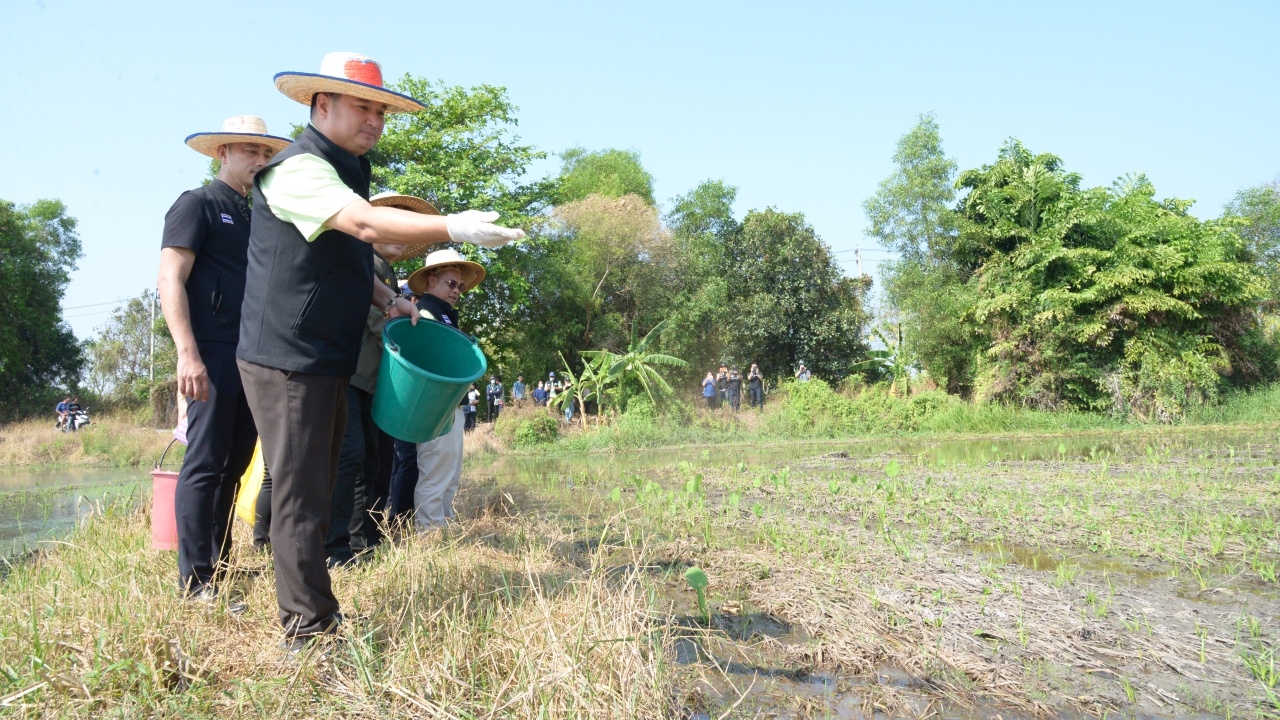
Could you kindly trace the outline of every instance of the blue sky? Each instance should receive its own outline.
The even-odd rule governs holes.
[[[61,0],[2,0],[0,12],[0,198],[19,203],[59,197],[78,220],[85,252],[62,303],[77,335],[87,337],[106,319],[107,302],[137,294],[154,283],[164,213],[179,193],[200,183],[208,164],[181,142],[190,133],[215,129],[230,114],[259,114],[276,134],[305,119],[305,109],[276,92],[271,76],[283,70],[316,71],[325,51],[349,50],[374,56],[390,78],[408,73],[462,85],[503,85],[520,108],[518,132],[525,141],[554,154],[572,146],[638,150],[663,201],[713,177],[740,187],[737,213],[767,206],[804,213],[835,250],[871,249],[860,204],[889,172],[894,142],[926,111],[936,112],[947,151],[965,168],[991,162],[1004,138],[1016,136],[1034,150],[1055,152],[1090,185],[1103,185],[1128,172],[1147,172],[1160,195],[1195,199],[1199,217],[1216,217],[1237,189],[1275,179],[1280,172],[1279,3],[695,3],[171,2],[97,2]],[[847,271],[853,272],[852,252],[840,252]],[[536,173],[554,172],[559,164],[549,160]]]

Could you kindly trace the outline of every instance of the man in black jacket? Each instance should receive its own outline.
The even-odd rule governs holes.
[[[524,236],[522,232],[493,226],[496,213],[467,212],[441,217],[370,205],[371,166],[364,156],[382,136],[387,112],[417,112],[425,107],[415,99],[384,89],[378,62],[354,53],[330,53],[323,59],[319,73],[293,72],[277,74],[275,84],[286,96],[311,107],[311,122],[291,146],[255,176],[248,273],[237,358],[246,393],[262,438],[263,455],[273,481],[270,533],[280,617],[289,650],[297,650],[311,637],[336,632],[342,617],[332,587],[324,549],[339,453],[346,426],[346,389],[357,362],[370,304],[389,317],[408,317],[418,322],[417,308],[374,277],[372,244],[403,245],[468,242],[494,248]]]
[[[245,197],[256,174],[290,141],[269,135],[261,118],[239,115],[224,121],[221,132],[191,134],[186,141],[190,147],[221,162],[216,180],[181,195],[166,215],[157,284],[163,312],[177,351],[178,392],[188,399],[186,440],[188,445],[175,493],[174,505],[178,534],[178,568],[181,587],[189,596],[211,603],[216,593],[215,574],[228,557],[231,546],[231,514],[240,478],[251,460],[257,435],[235,360],[246,274],[250,215]]]

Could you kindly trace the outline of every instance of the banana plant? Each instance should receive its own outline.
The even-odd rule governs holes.
[[[656,404],[654,393],[656,387],[668,393],[673,392],[671,386],[659,373],[655,366],[687,367],[688,363],[680,358],[650,351],[650,346],[668,322],[664,319],[651,329],[642,339],[637,342],[633,323],[631,340],[627,352],[622,354],[612,352],[608,350],[584,351],[580,354],[589,360],[588,365],[596,372],[603,375],[602,387],[631,378],[637,380],[652,402]]]
[[[907,359],[903,351],[901,324],[894,327],[894,337],[887,336],[880,328],[873,329],[872,334],[885,346],[885,350],[868,350],[867,355],[868,359],[850,366],[851,371],[873,371],[881,375],[890,376],[890,390],[895,390],[900,379],[904,382],[905,394],[910,395],[910,372]]]

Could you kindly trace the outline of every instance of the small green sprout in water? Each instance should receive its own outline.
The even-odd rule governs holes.
[[[735,511],[739,508],[741,497],[737,492],[728,494],[726,500],[726,504]]]
[[[747,467],[745,462],[739,462],[737,466],[737,471],[740,473],[747,473]]]
[[[701,474],[696,474],[684,484],[684,491],[687,496],[692,496],[701,493],[703,477]]]
[[[763,506],[759,503],[754,503],[751,509],[752,513],[758,518],[762,518],[763,516],[764,510]]]
[[[704,571],[700,568],[695,566],[688,569],[685,573],[686,582],[696,591],[698,607],[706,624],[710,626],[711,620],[709,608],[707,603],[705,590],[709,584],[709,580]]]
[[[833,479],[828,482],[828,486],[830,493],[837,496],[840,492],[841,486],[839,480]]]
[[[1066,447],[1064,443],[1060,443],[1058,446],[1058,454],[1063,457],[1066,453]]]
[[[900,473],[900,466],[897,460],[895,459],[890,461],[886,464],[884,472],[890,478],[896,478]]]
[[[621,502],[621,487],[614,487],[611,492],[609,497],[612,502],[616,504]]]

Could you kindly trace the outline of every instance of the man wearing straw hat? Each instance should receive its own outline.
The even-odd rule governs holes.
[[[453,503],[461,478],[466,415],[460,404],[455,413],[452,428],[446,435],[417,445],[418,478],[413,493],[415,522],[419,528],[426,530],[442,526],[454,517]],[[477,286],[485,277],[485,267],[465,258],[454,249],[431,252],[424,260],[424,266],[411,274],[408,283],[411,290],[420,295],[419,305],[421,317],[459,327],[455,306],[461,295]],[[464,396],[463,403],[470,403]]]
[[[351,377],[347,393],[347,424],[339,459],[326,546],[327,561],[331,567],[348,563],[354,559],[352,537],[362,538],[367,549],[381,543],[381,532],[378,521],[385,510],[389,492],[391,453],[390,438],[377,427],[371,418],[373,399],[383,349],[382,331],[387,319],[378,309],[370,305],[356,373]],[[430,245],[374,244],[374,263],[376,276],[390,288],[399,288],[392,264],[416,258],[426,252]],[[370,198],[370,204],[376,207],[393,207],[430,215],[440,215],[439,211],[427,201],[413,196],[384,192]]]
[[[337,632],[342,616],[332,588],[324,549],[339,456],[346,427],[348,379],[355,373],[369,305],[388,317],[408,316],[417,323],[417,309],[375,278],[372,244],[433,244],[450,241],[497,247],[524,236],[523,232],[492,225],[498,214],[469,211],[446,217],[370,205],[371,167],[364,156],[382,136],[386,112],[417,112],[425,107],[415,99],[384,89],[380,64],[370,58],[352,53],[330,53],[323,58],[319,73],[284,72],[274,78],[281,93],[311,108],[309,127],[255,177],[248,277],[237,357],[248,400],[261,435],[264,456],[273,478],[271,534],[278,604],[288,650],[295,650],[316,636]]]
[[[290,141],[269,135],[264,122],[254,115],[227,118],[220,132],[195,133],[185,140],[189,147],[220,162],[217,178],[203,187],[183,193],[167,213],[163,234],[158,285],[163,312],[177,350],[178,392],[188,399],[186,437],[188,445],[175,493],[174,508],[177,521],[179,578],[182,588],[197,600],[212,602],[215,595],[215,574],[231,548],[231,513],[239,480],[251,459],[257,434],[234,358],[240,330],[240,309],[245,287],[250,218],[246,197],[255,176]]]

